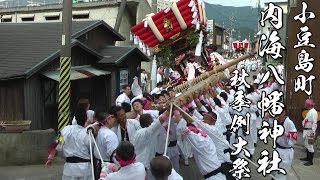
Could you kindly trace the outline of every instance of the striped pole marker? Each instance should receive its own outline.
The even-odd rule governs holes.
[[[59,96],[58,115],[58,128],[59,132],[67,125],[69,124],[70,120],[70,75],[71,61],[71,57],[60,57],[60,67],[59,86]]]

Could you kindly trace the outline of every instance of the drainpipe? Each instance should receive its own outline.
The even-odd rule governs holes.
[[[119,9],[116,20],[115,24],[114,29],[116,32],[119,32],[121,22],[125,9],[127,1],[128,0],[121,0],[120,6]]]

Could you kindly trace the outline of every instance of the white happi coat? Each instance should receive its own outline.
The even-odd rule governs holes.
[[[294,156],[294,150],[293,148],[289,149],[282,149],[277,147],[276,149],[279,154],[279,158],[280,157],[282,161],[280,162],[279,167],[283,169],[288,173],[291,167]],[[293,147],[296,142],[296,140],[291,137],[287,137],[283,135],[279,137],[278,137],[276,142],[281,146],[284,147]],[[283,124],[284,129],[284,133],[295,132],[297,132],[296,128],[294,124],[290,119],[291,118],[287,117],[286,118]],[[279,180],[284,180],[286,179],[286,175],[275,173],[275,177]]]
[[[166,137],[167,133],[168,125],[169,122],[167,121],[163,123],[161,128],[159,128],[157,138],[156,152],[160,154],[164,154]],[[177,146],[173,146],[175,147],[168,147],[167,151],[167,155],[170,159],[172,163],[173,168],[177,171],[179,171],[179,151]],[[168,144],[173,141],[177,141],[176,126],[174,117],[172,117],[170,127],[169,135]]]
[[[309,144],[308,141],[308,136],[309,136],[313,133],[315,134],[317,127],[318,116],[317,111],[313,108],[311,109],[310,109],[306,115],[305,119],[302,121],[302,125],[304,129],[303,132],[304,144],[306,148],[307,148],[309,152],[314,152],[314,148],[313,145]]]
[[[207,124],[202,122],[198,120],[195,120],[196,123],[199,128],[208,134],[209,138],[210,137],[217,148],[217,155],[218,159],[222,162],[231,162],[229,153],[224,153],[224,150],[229,148],[228,144],[230,144],[216,126]]]
[[[201,174],[205,175],[220,167],[222,162],[218,159],[217,154],[216,148],[214,144],[209,136],[205,137],[199,134],[195,134],[194,132],[190,132],[187,128],[187,122],[183,119],[181,119],[178,124],[177,127],[177,132],[178,134],[182,134],[185,132],[189,132],[183,137],[190,143],[195,160]],[[221,173],[219,173],[206,179],[207,180],[226,180],[226,176]]]
[[[259,82],[261,81],[264,75],[263,73],[258,73],[257,76],[257,80],[258,78]]]
[[[118,138],[114,132],[110,129],[106,127],[101,127],[98,132],[98,134],[96,138],[96,142],[100,152],[103,159],[101,160],[105,161],[110,162],[110,161],[112,157],[111,157],[114,151],[118,146],[119,142]],[[96,148],[95,146],[94,150],[94,154],[97,159],[100,159],[100,157]]]
[[[229,104],[233,102],[235,93],[236,93],[235,90],[232,89],[228,91],[230,92],[226,94],[228,94],[228,100],[227,100]]]
[[[127,125],[126,123],[129,139],[130,143],[132,141],[137,131],[137,130],[141,129],[141,127],[139,121],[138,121],[134,119],[127,119]],[[121,130],[120,124],[119,124],[112,128],[113,132],[114,131],[118,138],[119,142],[121,142],[122,141]]]
[[[187,63],[187,70],[188,68],[187,74],[188,72],[187,76],[187,80],[189,81],[195,78],[195,68],[193,64],[194,63]]]
[[[157,129],[161,128],[161,124],[159,120],[157,119],[148,127],[139,129],[136,133],[132,142],[135,148],[136,158],[137,162],[141,162],[145,167],[145,168],[149,169],[150,165],[150,162],[155,155],[155,150],[157,142],[157,133],[154,133],[158,130]]]
[[[268,95],[272,93],[273,91],[278,90],[280,89],[280,85],[276,82],[273,82],[272,84],[262,89],[261,90],[261,91],[265,91],[266,93],[266,95]]]
[[[130,104],[130,98],[124,93],[121,94],[117,97],[116,102],[115,102],[117,106],[122,106],[122,103],[125,102],[129,104]]]
[[[215,114],[216,112],[217,118],[215,125],[216,126],[218,131],[222,134],[227,131],[227,129],[225,123],[225,121],[224,123],[221,117],[221,114],[214,110],[213,111]]]
[[[245,137],[248,143],[247,146],[247,150],[251,153],[249,154],[253,155],[255,151],[254,143],[258,142],[257,141],[257,116],[255,112],[259,110],[258,109],[256,104],[258,100],[259,99],[255,99],[255,97],[252,93],[247,95],[246,94],[246,98],[250,100],[251,100],[252,103],[251,103],[249,108],[245,107],[246,108],[243,108],[246,113],[250,113],[250,134],[246,136]]]
[[[78,157],[84,159],[90,160],[90,153],[89,149],[90,145],[89,140],[89,134],[87,134],[87,129],[79,125],[68,125],[63,128],[61,132],[62,138],[63,136],[64,143],[60,145],[58,145],[57,150],[62,151],[65,158],[66,157]],[[73,163],[67,163],[67,162],[64,164],[63,175],[62,179],[65,180],[76,179],[91,180],[92,178],[91,167],[91,163],[89,162]]]
[[[252,93],[253,99],[255,101],[256,107],[258,102],[259,101],[261,100],[261,92],[260,90],[256,90],[256,91]],[[262,125],[262,120],[260,110],[259,112],[259,116],[257,116],[257,121],[256,126],[257,124],[257,129],[260,129]]]
[[[162,75],[158,73],[157,74],[157,83],[162,82]]]
[[[105,178],[101,178],[100,180],[138,180],[145,180],[146,176],[146,172],[144,167],[142,163],[138,162],[135,162],[135,163],[122,167],[121,168],[119,171],[108,174]]]
[[[219,96],[216,96],[220,99],[222,106],[223,107],[215,106],[216,111],[221,115],[221,119],[222,117],[225,124],[226,125],[228,125],[232,123],[232,119],[230,115],[229,108],[229,104],[226,102],[225,102],[223,98]]]
[[[168,180],[183,180],[183,177],[178,174],[173,168],[172,171],[169,177],[168,176]]]
[[[159,87],[155,87],[150,93],[151,94],[160,94],[162,90],[162,87],[158,88]]]
[[[194,108],[193,117],[192,115],[193,119],[195,118],[201,120],[199,119],[203,119],[203,117],[196,108],[195,110]]]
[[[303,138],[304,137],[310,134],[311,133],[315,133],[315,132],[317,128],[317,122],[318,116],[317,111],[313,108],[311,109],[307,112],[305,119],[302,122],[303,128],[309,128],[312,130],[304,130],[303,134]]]
[[[195,78],[195,74],[196,70],[197,69],[201,67],[197,64],[199,63],[193,62],[188,62],[187,65],[188,72],[187,79],[189,81]]]
[[[214,60],[218,60],[218,62],[222,65],[227,63],[227,61],[222,57],[224,56],[222,56],[217,52],[212,52],[210,55],[211,59]]]
[[[154,120],[159,118],[159,111],[157,110],[143,110],[142,114],[150,114],[153,119]],[[140,116],[141,115],[137,115],[136,119],[139,120]]]

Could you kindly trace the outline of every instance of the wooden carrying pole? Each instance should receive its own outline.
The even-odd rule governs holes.
[[[173,102],[177,103],[181,98],[185,98],[197,91],[201,89],[203,90],[211,84],[215,84],[220,80],[224,79],[225,77],[224,73],[223,72],[219,72],[221,73],[215,74],[206,79],[191,87],[191,88],[184,92],[173,100]]]
[[[206,79],[214,74],[216,74],[223,71],[228,68],[233,66],[242,61],[255,55],[255,52],[253,52],[248,54],[247,54],[240,57],[226,64],[216,67],[212,70],[204,73],[197,77],[189,81],[185,82],[182,84],[175,87],[174,86],[174,91],[177,92],[181,92],[186,89],[190,87],[192,87],[196,84]]]
[[[175,92],[181,92],[182,90],[186,90],[180,95],[174,99],[174,102],[178,102],[181,98],[189,96],[189,94],[193,93],[199,89],[203,89],[207,87],[211,84],[215,84],[220,80],[226,78],[223,72],[225,69],[230,68],[230,70],[232,70],[234,65],[235,65],[241,61],[253,56],[256,53],[252,53],[245,55],[234,60],[226,64],[219,66],[213,70],[205,73],[191,81],[185,82],[187,83],[175,88],[180,90]]]

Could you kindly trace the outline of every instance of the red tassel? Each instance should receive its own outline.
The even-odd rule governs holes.
[[[50,154],[54,151],[56,151],[56,148],[58,144],[58,142],[55,142],[51,143],[48,147],[48,154]]]
[[[296,141],[298,141],[298,137],[296,132],[289,132],[290,136]]]

